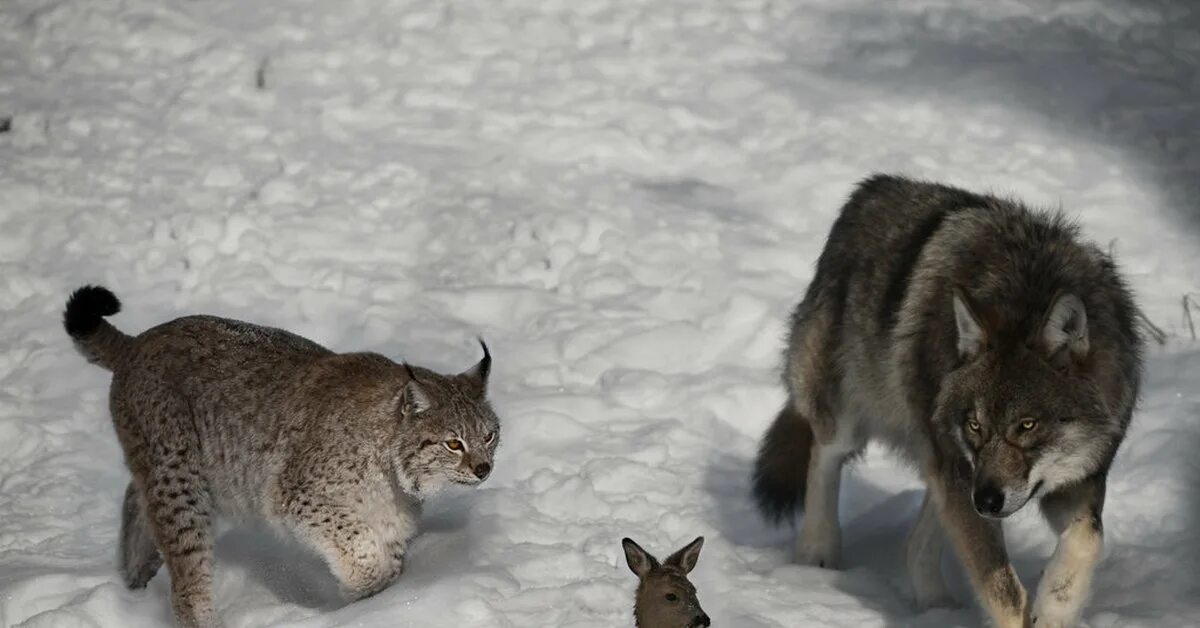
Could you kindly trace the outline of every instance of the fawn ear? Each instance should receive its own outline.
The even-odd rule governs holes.
[[[659,566],[657,559],[648,553],[630,538],[624,538],[622,542],[628,566],[635,575],[642,578],[653,569]]]
[[[1083,357],[1087,355],[1089,347],[1088,323],[1086,309],[1082,301],[1073,294],[1065,293],[1058,296],[1049,309],[1042,331],[1042,338],[1048,355],[1053,356],[1065,346],[1074,357]]]
[[[960,357],[967,358],[972,358],[982,351],[987,342],[987,334],[974,308],[964,292],[957,287],[953,289],[953,306],[957,336],[957,346]]]
[[[689,573],[694,569],[705,539],[701,536],[696,539],[670,556],[665,561],[665,565],[672,565],[682,569],[685,573]]]
[[[459,375],[471,382],[478,392],[478,396],[482,398],[486,393],[487,383],[490,373],[492,360],[488,347],[481,337],[478,341],[482,348],[484,354],[482,359],[472,367]]]
[[[404,367],[408,375],[408,380],[399,393],[398,408],[401,417],[406,418],[423,412],[429,409],[432,404],[429,395],[417,380],[415,374],[409,365],[405,362]]]

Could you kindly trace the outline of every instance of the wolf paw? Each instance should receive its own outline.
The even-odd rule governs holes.
[[[797,560],[800,564],[829,569],[838,569],[840,566],[840,558],[839,553],[836,547],[832,548],[825,546],[810,546],[802,542],[797,545]]]
[[[1032,622],[1033,628],[1074,628],[1075,624],[1071,618],[1067,617],[1055,617],[1051,615],[1034,615]]]
[[[935,593],[917,594],[915,597],[915,605],[917,609],[922,611],[933,609],[958,609],[964,606],[956,600],[946,591]]]

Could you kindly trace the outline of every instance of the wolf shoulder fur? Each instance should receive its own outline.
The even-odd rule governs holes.
[[[1142,342],[1135,325],[1136,305],[1109,255],[1080,239],[1078,228],[1058,214],[1031,210],[1020,203],[935,184],[880,174],[861,183],[836,219],[806,295],[793,314],[783,377],[790,398],[763,439],[756,464],[754,491],[763,514],[777,521],[790,517],[801,503],[805,512],[798,541],[800,559],[831,568],[839,563],[841,538],[837,509],[841,466],[871,439],[885,443],[915,465],[929,487],[905,550],[917,604],[928,607],[949,601],[939,567],[945,539],[956,549],[985,612],[999,626],[1074,626],[1079,619],[1102,548],[1102,513],[1107,473],[1133,413],[1140,381]],[[1008,560],[999,521],[1037,497],[1047,521],[1060,537],[1031,605]]]
[[[63,325],[87,359],[113,372],[109,408],[132,478],[124,497],[119,563],[128,587],[143,588],[165,561],[170,574],[173,608],[179,625],[221,626],[211,593],[212,526],[215,516],[260,520],[310,546],[326,560],[348,598],[362,598],[378,591],[399,577],[410,540],[416,532],[420,501],[448,483],[476,485],[489,475],[500,426],[485,397],[491,359],[484,345],[484,358],[472,368],[453,377],[398,363],[374,353],[338,354],[290,332],[209,316],[188,316],[160,325],[134,337],[125,334],[103,319],[121,309],[115,295],[102,287],[83,287],[69,298]]]

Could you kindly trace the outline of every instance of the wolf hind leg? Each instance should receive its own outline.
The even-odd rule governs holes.
[[[920,511],[907,540],[906,549],[906,564],[913,590],[915,603],[919,610],[937,607],[957,607],[946,586],[941,566],[942,558],[946,544],[945,533],[941,526],[936,506],[930,494],[926,493]]]
[[[848,458],[862,449],[864,442],[855,432],[852,425],[843,423],[832,437],[818,438],[813,442],[807,477],[807,484],[804,497],[804,514],[797,542],[797,558],[801,563],[819,567],[835,569],[840,566],[841,554],[841,531],[838,513],[841,475],[843,465]]]
[[[134,483],[130,482],[126,487],[122,509],[121,533],[118,558],[120,572],[127,587],[131,589],[143,589],[163,564],[163,559],[154,542],[146,522],[144,501]]]

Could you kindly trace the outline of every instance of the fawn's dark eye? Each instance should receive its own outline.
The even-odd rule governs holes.
[[[443,443],[445,447],[449,450],[453,452],[460,452],[464,450],[464,446],[461,440],[456,438],[454,439],[449,439]]]
[[[669,593],[665,596],[668,601],[673,602],[677,601],[679,597],[675,594],[673,593]]]

